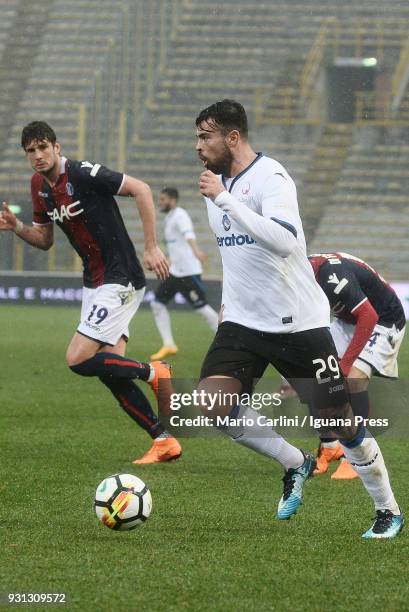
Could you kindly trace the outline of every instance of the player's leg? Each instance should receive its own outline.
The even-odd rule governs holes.
[[[100,381],[109,389],[125,412],[154,439],[162,435],[164,431],[147,398],[140,388],[129,378],[118,377],[111,375],[99,376]],[[124,357],[126,348],[126,340],[123,336],[114,347],[110,347],[110,355]],[[104,353],[107,347],[101,346],[98,352]]]
[[[224,323],[219,326],[216,336],[205,358],[202,368],[199,389],[213,397],[222,398],[223,402],[216,405],[216,415],[228,416],[227,424],[223,425],[222,431],[231,437],[234,441],[263,455],[278,461],[287,472],[291,470],[297,471],[306,468],[306,457],[302,451],[289,443],[280,435],[267,425],[265,418],[258,412],[248,406],[248,397],[252,392],[254,379],[261,378],[268,361],[256,353],[258,338],[253,331],[231,323]],[[288,518],[298,509],[290,502],[279,518]],[[239,400],[246,394],[246,405],[242,405]],[[204,404],[201,409],[208,416],[207,408]],[[313,469],[313,465],[308,465],[308,473]]]
[[[192,306],[196,312],[202,316],[214,334],[216,333],[218,326],[218,313],[207,303],[206,290],[199,274],[183,278],[184,286],[182,293]]]
[[[125,411],[154,439],[167,436],[144,394],[132,380],[138,378],[149,383],[157,397],[160,410],[169,405],[169,397],[171,390],[170,371],[166,364],[156,363],[149,364],[125,358],[126,340],[129,336],[129,323],[138,308],[143,296],[143,290],[137,292],[131,288],[118,285],[109,285],[93,290],[85,291],[80,325],[67,350],[67,362],[73,372],[83,376],[97,376],[111,391]]]
[[[347,379],[353,413],[356,417],[369,418],[370,406],[368,390],[369,381],[373,374],[379,374],[387,378],[398,378],[398,354],[405,330],[400,330],[393,326],[388,328],[381,325],[376,325],[373,333],[361,353],[352,366]],[[355,327],[338,320],[331,325],[331,332],[340,358],[343,356],[352,339]],[[348,461],[344,458],[338,468],[332,475],[331,479],[342,480],[351,479],[358,476]]]
[[[160,284],[155,293],[155,299],[150,303],[151,308],[157,328],[162,340],[162,347],[155,353],[151,355],[151,359],[156,360],[161,360],[178,352],[178,348],[176,344],[173,336],[170,315],[167,306],[168,302],[172,299],[177,291],[177,279],[171,275],[171,276]]]
[[[356,367],[352,367],[347,379],[350,400],[353,413],[355,417],[359,416],[365,419],[369,417],[369,398],[368,394],[369,374]],[[336,470],[331,474],[331,479],[336,480],[350,480],[358,478],[358,474],[353,468],[345,456],[341,445],[337,440],[334,452],[336,459],[338,454],[342,455],[337,457],[341,459],[340,463]],[[328,446],[326,443],[321,446]],[[335,460],[332,456],[330,460]]]
[[[403,525],[403,516],[393,494],[387,470],[378,443],[363,426],[356,423],[346,390],[344,380],[338,366],[335,346],[328,330],[323,328],[297,334],[298,348],[300,355],[305,357],[306,373],[309,369],[306,389],[306,399],[321,419],[334,419],[340,424],[336,427],[329,426],[330,432],[339,438],[346,457],[358,474],[374,503],[377,514],[377,519],[371,529],[363,537],[378,537],[387,538],[396,536]]]
[[[156,415],[155,415],[149,402],[142,390],[131,380],[123,379],[116,379],[112,377],[99,378],[109,389],[126,413],[147,432],[153,440],[152,446],[141,458],[134,461],[135,464],[148,464],[174,460],[180,457],[182,453],[182,449],[180,444],[176,438],[166,431]],[[111,352],[124,357],[126,350],[126,338],[123,336],[116,346],[112,348]],[[102,352],[105,347],[101,347]]]
[[[317,459],[317,466],[314,475],[321,475],[327,472],[329,467],[330,463],[344,459],[344,453],[341,445],[337,439],[333,436],[320,434],[320,444]],[[346,350],[353,336],[355,327],[354,325],[346,323],[336,318],[332,323],[330,329],[337,351],[338,357],[342,357]],[[350,475],[353,478],[358,475],[350,468]],[[350,467],[348,462],[345,462],[345,465]]]
[[[139,379],[149,383],[153,382],[157,376],[156,369],[151,364],[130,359],[120,354],[120,350],[113,352],[111,348],[117,346],[123,337],[129,338],[129,323],[136,312],[143,298],[144,289],[136,290],[130,285],[126,287],[115,284],[109,284],[93,289],[84,289],[83,302],[81,312],[81,321],[68,347],[66,357],[68,365],[73,372],[82,376],[110,377],[128,379]],[[169,378],[168,368],[164,368],[163,376]]]

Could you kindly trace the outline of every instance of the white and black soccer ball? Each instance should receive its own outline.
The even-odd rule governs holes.
[[[150,491],[146,484],[139,478],[131,474],[115,474],[104,479],[99,485],[96,491],[94,504],[97,517],[102,523],[111,529],[118,530],[129,530],[134,528],[143,523],[150,515],[152,508],[152,499]]]

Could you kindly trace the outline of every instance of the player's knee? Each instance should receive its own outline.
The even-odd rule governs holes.
[[[67,351],[66,356],[66,362],[69,368],[73,370],[74,372],[85,360],[86,362],[87,357],[83,355],[84,354],[80,351],[69,348]],[[75,373],[79,373],[81,372],[77,372]]]
[[[352,367],[347,379],[347,383],[350,393],[360,393],[366,391],[368,387],[369,383],[369,377],[366,372],[363,371],[356,367]]]
[[[240,402],[240,398],[242,390],[242,383],[236,379],[228,377],[223,377],[211,376],[201,380],[198,386],[199,409],[207,416],[218,415],[224,416],[230,414],[231,410],[237,406]]]
[[[83,376],[92,376],[96,375],[94,365],[92,362],[95,360],[91,359],[77,363],[68,364],[72,372],[78,375]]]

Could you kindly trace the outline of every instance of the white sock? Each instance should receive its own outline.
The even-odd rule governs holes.
[[[338,443],[338,440],[335,440],[331,442],[321,442],[321,447],[325,448],[329,448],[333,449],[337,447]]]
[[[200,313],[214,333],[216,333],[218,326],[218,314],[210,305],[206,305],[202,307],[195,310]]]
[[[353,448],[348,448],[342,444],[345,456],[360,477],[367,491],[373,500],[375,505],[375,509],[378,510],[390,509],[394,514],[400,514],[400,510],[393,493],[391,487],[388,474],[381,451],[378,444],[374,438],[369,436],[364,438],[361,444]]]
[[[165,430],[160,435],[155,438],[155,440],[161,440],[173,437],[174,436]]]
[[[248,407],[239,407],[238,415],[232,418],[239,419],[245,418],[248,422],[251,418],[253,425],[234,425],[223,428],[223,431],[228,435],[236,442],[253,450],[258,453],[277,460],[286,470],[300,467],[304,461],[304,455],[298,448],[290,444],[280,435],[269,427],[261,425],[260,422],[265,422],[265,417],[253,409]]]
[[[163,345],[168,346],[176,346],[172,333],[171,326],[170,316],[167,307],[163,304],[157,301],[153,301],[150,303],[155,322],[162,339]]]

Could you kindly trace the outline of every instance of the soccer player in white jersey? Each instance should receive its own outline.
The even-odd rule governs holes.
[[[293,181],[280,163],[253,151],[248,141],[247,117],[244,108],[234,100],[222,100],[202,110],[196,120],[197,134],[196,150],[206,169],[200,176],[199,186],[207,205],[210,225],[214,232],[219,246],[223,265],[223,319],[203,363],[199,390],[208,393],[217,391],[226,398],[217,405],[218,414],[231,416],[225,432],[238,442],[278,461],[284,468],[284,490],[278,506],[278,519],[288,519],[295,513],[301,502],[303,485],[315,468],[315,459],[287,442],[271,429],[268,434],[253,409],[230,401],[234,394],[251,393],[256,379],[261,378],[269,362],[290,382],[315,416],[328,420],[326,429],[338,437],[346,456],[360,476],[365,487],[375,504],[376,520],[362,536],[366,538],[389,538],[398,534],[404,523],[403,515],[394,497],[381,451],[375,439],[361,426],[356,426],[329,328],[329,306],[327,298],[317,283],[307,258],[303,229],[298,210],[296,189]]]
[[[158,330],[161,336],[163,345],[159,351],[150,357],[155,360],[160,360],[179,352],[173,336],[170,317],[166,304],[179,292],[205,320],[215,334],[218,324],[218,315],[215,311],[207,302],[205,290],[201,277],[202,271],[202,264],[208,256],[198,247],[191,218],[186,210],[177,205],[179,196],[178,190],[173,187],[166,187],[160,191],[159,201],[160,209],[166,216],[164,231],[170,262],[170,276],[159,285],[155,293],[155,299],[150,303]]]

